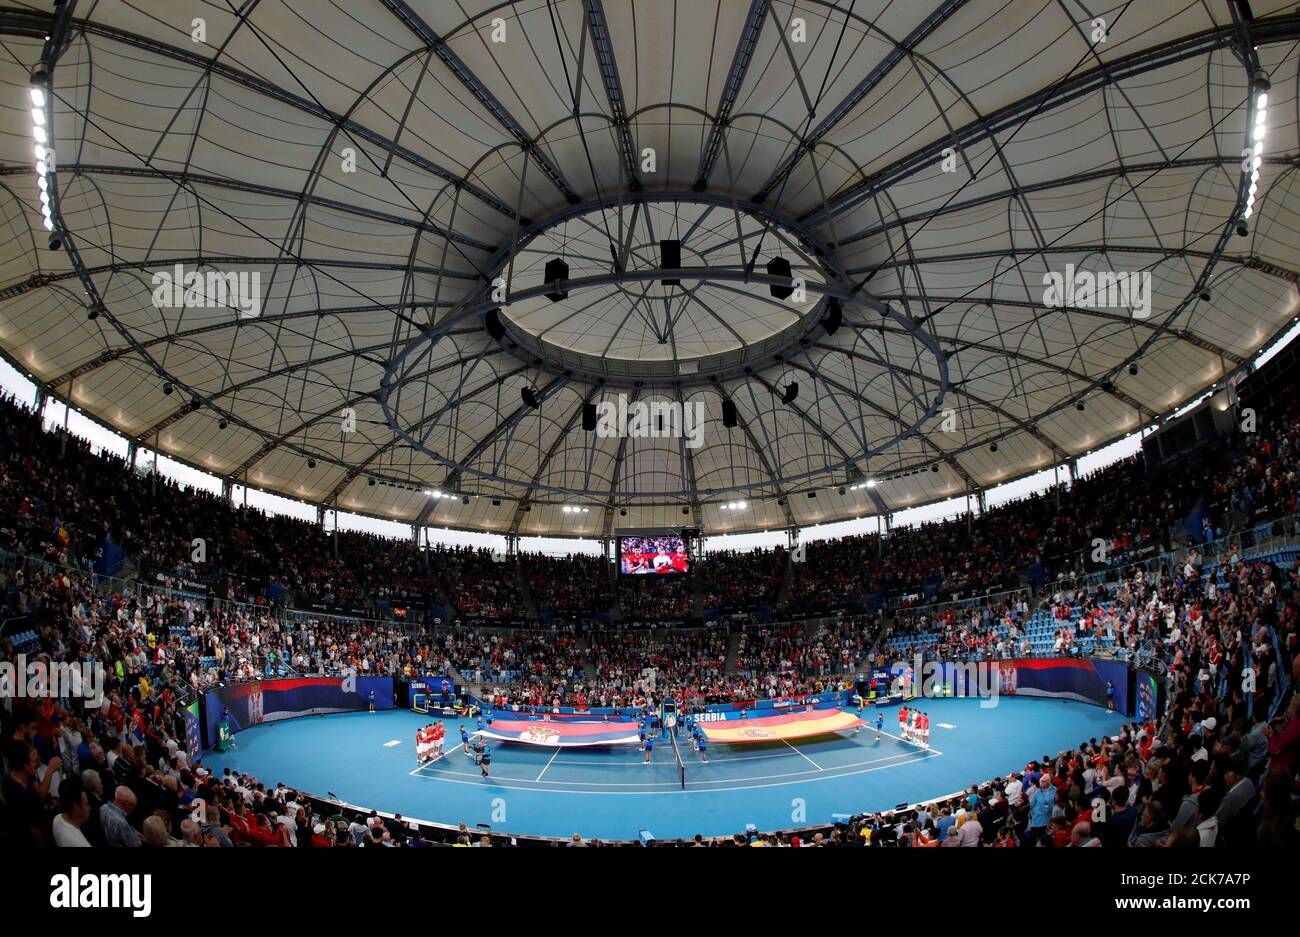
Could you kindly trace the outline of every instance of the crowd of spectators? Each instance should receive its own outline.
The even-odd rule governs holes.
[[[266,790],[248,778],[209,778],[187,762],[179,704],[189,693],[221,681],[288,673],[467,673],[499,705],[632,705],[670,695],[706,703],[800,694],[835,687],[865,658],[879,655],[875,619],[851,615],[827,625],[771,625],[730,635],[726,629],[672,630],[694,607],[689,578],[620,579],[610,592],[622,623],[652,627],[598,632],[404,627],[382,622],[288,615],[284,605],[300,597],[332,604],[444,594],[467,622],[526,619],[525,582],[550,610],[572,610],[610,582],[601,561],[506,559],[467,548],[427,549],[256,512],[135,469],[64,434],[43,432],[38,416],[9,401],[0,404],[0,578],[6,615],[31,622],[31,653],[50,662],[102,661],[107,669],[107,704],[97,711],[26,705],[3,694],[4,830],[11,842],[136,845],[314,845],[398,838],[381,820],[341,833],[284,789]],[[934,634],[924,653],[948,657],[1009,657],[1031,651],[1026,630],[1035,613],[1056,621],[1052,653],[1070,653],[1090,636],[1166,668],[1170,706],[1167,717],[1032,763],[948,803],[892,817],[865,817],[825,832],[826,844],[1058,846],[1292,844],[1295,839],[1295,787],[1300,711],[1295,696],[1299,570],[1225,555],[1222,567],[1207,567],[1194,547],[1176,562],[1156,563],[1111,582],[1065,586],[1033,599],[1023,593],[983,607],[905,610],[897,632]],[[1294,513],[1300,485],[1300,416],[1292,384],[1283,386],[1286,416],[1152,472],[1130,459],[1074,484],[968,518],[866,537],[808,544],[806,562],[793,564],[784,607],[803,613],[843,608],[876,591],[901,595],[936,582],[941,596],[987,593],[1022,584],[1031,566],[1077,572],[1081,546],[1103,537],[1117,567],[1135,547],[1200,522],[1190,541],[1216,540],[1237,518]],[[774,602],[787,570],[785,553],[774,551],[706,559],[702,605],[727,608]],[[105,586],[90,570],[106,543],[138,562],[143,584]],[[165,587],[202,578],[210,596],[200,600]],[[13,663],[18,649],[5,637],[0,659]],[[192,554],[195,537],[205,540],[202,564]]]
[[[780,548],[769,550],[738,551],[720,550],[708,553],[695,562],[694,574],[701,583],[700,603],[703,609],[715,609],[722,613],[751,612],[761,608],[775,606],[788,565],[788,553]]]
[[[693,609],[690,582],[684,575],[648,575],[644,576],[620,576],[617,589],[618,607],[622,623],[632,627],[668,627],[679,625],[690,617]]]
[[[578,554],[565,557],[558,557],[539,554],[522,554],[521,558],[527,575],[528,583],[539,613],[549,612],[560,618],[594,617],[601,612],[608,612],[613,604],[614,596],[611,580],[613,565],[603,557]]]
[[[460,618],[467,622],[482,620],[509,622],[524,622],[528,617],[526,602],[521,591],[515,558],[483,548],[461,547],[438,548],[431,553],[446,591]]]

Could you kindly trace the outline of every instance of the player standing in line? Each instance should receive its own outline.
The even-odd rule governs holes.
[[[919,744],[920,736],[920,711],[914,709],[909,712],[909,736],[911,741],[915,744]]]
[[[920,733],[921,743],[923,747],[928,749],[929,745],[929,715],[923,712],[920,716]]]
[[[427,760],[428,746],[428,726],[418,729],[415,738],[417,757],[417,765],[423,764]]]
[[[907,733],[908,711],[907,706],[902,706],[899,711],[899,730],[900,734],[905,741],[907,738]]]
[[[445,737],[445,726],[440,722],[431,725],[431,732],[432,754],[434,759],[438,758],[442,756]]]

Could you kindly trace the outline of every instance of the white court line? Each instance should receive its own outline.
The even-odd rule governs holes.
[[[538,787],[515,786],[497,783],[499,778],[495,776],[485,784],[482,779],[467,781],[441,776],[420,775],[425,780],[505,790],[551,794],[568,794],[618,796],[663,796],[717,793],[729,794],[741,790],[748,790],[787,786],[796,782],[788,781],[778,781],[771,783],[681,790],[676,782],[670,782],[670,789],[661,791],[568,790],[552,787],[557,782],[546,782],[546,786]],[[878,771],[904,767],[912,761],[889,765],[883,765],[832,775],[832,769],[826,769],[820,777],[809,777],[803,784],[834,780]],[[935,752],[922,753],[921,761],[937,756]],[[527,783],[527,779],[508,779]],[[724,784],[729,782],[719,781],[710,783]],[[894,760],[894,756],[880,761]],[[815,772],[801,772],[803,776]],[[469,774],[464,771],[457,774]]]
[[[783,742],[793,751],[800,755],[811,764],[819,771],[825,770],[809,757],[785,739],[782,739]]]
[[[709,763],[711,764],[725,762],[729,763],[735,761],[758,760],[789,757],[783,750],[764,754],[730,756],[732,757],[714,757]],[[557,763],[566,766],[576,766],[580,765],[597,766],[608,768],[624,762],[598,761],[583,761],[579,760],[573,761],[565,760]],[[626,764],[641,763],[639,760],[628,759]],[[690,752],[694,753],[699,764],[698,752],[692,748]]]
[[[932,752],[938,755],[942,755],[942,752],[909,740],[882,730],[879,734],[893,739],[921,751]],[[869,727],[874,729],[874,725]]]
[[[549,768],[552,762],[554,762],[556,757],[560,753],[561,748],[557,746],[555,751],[542,770],[534,780],[535,783],[540,782],[543,776]]]
[[[693,780],[688,783],[695,785],[733,785],[720,788],[724,790],[744,789],[733,784],[738,781],[764,781],[783,778],[800,778],[819,773],[836,776],[845,776],[856,772],[835,773],[848,769],[894,761],[901,759],[924,760],[914,758],[917,752],[910,751],[902,753],[836,767],[746,777]],[[551,790],[558,786],[584,784],[596,787],[644,787],[663,786],[680,790],[678,781],[622,782],[554,781],[544,783],[540,788],[519,788],[525,790]],[[418,775],[427,780],[447,780],[453,783],[473,783],[469,782],[452,781],[446,776],[480,777],[472,772],[460,771],[449,771],[435,775]],[[523,783],[536,783],[525,778],[499,775],[493,778]]]
[[[451,749],[445,749],[432,759],[421,763],[417,765],[416,769],[408,773],[408,776],[418,776],[422,770],[435,764],[442,759],[446,757],[453,751],[462,746],[459,743]]]

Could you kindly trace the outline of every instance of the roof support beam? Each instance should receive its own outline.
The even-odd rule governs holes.
[[[490,432],[476,443],[467,454],[456,459],[465,465],[470,465],[502,435],[512,430],[532,411],[531,407],[521,403],[509,417],[503,420]],[[537,392],[536,396],[539,404],[543,403],[558,390],[569,383],[569,378],[561,376],[555,378]],[[447,485],[458,488],[461,473],[455,469],[448,476]],[[533,484],[537,484],[536,479]]]
[[[1087,245],[1049,245],[1042,247],[1010,247],[1001,249],[918,256],[905,260],[891,260],[876,266],[854,268],[846,271],[850,275],[913,265],[983,259],[1054,254],[1087,253],[1104,254],[1129,253],[1154,255],[1164,257],[1188,257],[1206,260],[1214,258],[1221,262],[1258,270],[1266,274],[1295,283],[1300,281],[1300,272],[1263,262],[1252,256],[1222,254],[1216,256],[1213,251],[1184,248],[1169,248],[1139,245],[1109,244],[1091,244]]]
[[[1052,190],[1082,183],[1127,175],[1220,165],[1238,167],[1242,159],[1238,156],[1220,156],[1190,158],[1129,164],[1121,164],[1023,185],[961,201],[941,204],[935,208],[896,218],[840,237],[840,247],[881,234],[890,229],[929,220],[933,218],[1028,194]],[[1296,160],[1292,157],[1272,155],[1263,157],[1264,165],[1291,166]]]
[[[471,391],[451,399],[432,414],[425,416],[412,427],[413,432],[430,423],[434,422],[450,409],[453,405],[471,399],[484,390],[500,385],[527,370],[527,366],[521,366],[512,370],[487,379]],[[349,470],[323,502],[328,505],[333,504],[345,488],[357,477],[367,470],[369,466],[393,449],[403,439],[395,434],[394,437],[361,462],[349,468]]]
[[[297,320],[385,311],[390,311],[394,308],[429,308],[431,303],[406,303],[396,307],[378,304],[326,309],[309,309],[258,317],[254,320],[233,319],[164,335],[140,343],[142,348],[183,341],[202,335],[233,328],[278,326],[283,323]],[[50,386],[56,386],[81,377],[122,358],[129,357],[137,352],[134,347],[125,347],[108,351],[50,380]],[[449,335],[463,335],[481,331],[478,327],[453,330]],[[413,325],[418,325],[407,317],[400,316],[401,320]],[[455,305],[450,303],[440,303],[440,307]]]
[[[579,407],[574,410],[559,432],[552,441],[545,455],[540,461],[531,481],[524,494],[518,501],[510,527],[511,531],[517,531],[522,521],[526,506],[530,500],[535,487],[544,475],[548,466],[555,456],[582,414],[582,408],[591,402],[602,389],[599,385],[593,385]]]
[[[774,480],[773,487],[780,501],[784,502],[781,506],[787,525],[796,527],[796,522],[789,501],[788,493],[783,486],[778,485],[774,481],[780,477],[772,465],[764,449],[758,442],[744,416],[737,406],[737,421],[749,445],[759,460],[760,464],[769,477]],[[730,396],[719,386],[717,390],[724,401],[730,400]]]
[[[446,229],[418,218],[405,217],[320,196],[307,194],[282,188],[207,174],[188,172],[162,172],[148,166],[130,167],[109,165],[72,163],[58,165],[59,172],[68,176],[89,175],[146,178],[174,183],[181,187],[192,185],[202,185],[278,198],[297,203],[301,202],[398,226],[414,228],[424,233],[447,238],[460,244],[489,253],[497,251],[497,246]],[[31,175],[32,167],[25,165],[15,166],[0,166],[0,176],[19,175]]]
[[[893,412],[833,378],[824,374],[803,362],[791,361],[790,366],[807,374],[814,381],[818,380],[854,399],[859,400],[874,412],[904,428],[906,424]],[[924,433],[916,433],[915,436],[931,449],[972,487],[979,487],[974,479],[952,455],[938,446]]]
[[[211,59],[192,51],[174,46],[98,21],[87,19],[73,19],[73,28],[82,33],[99,36],[173,60],[189,64],[202,71],[208,71],[224,79],[246,87],[312,115],[332,126],[337,126],[418,168],[450,184],[461,187],[469,194],[509,218],[515,219],[515,211],[491,193],[421,155],[397,144],[371,129],[335,113],[308,99],[288,91],[262,78],[242,71],[218,59]],[[0,20],[0,30],[13,14],[8,12]],[[50,17],[37,17],[48,22]]]
[[[612,468],[610,486],[612,491],[617,490],[622,467],[624,462],[629,438],[623,434],[619,439]],[[602,522],[602,538],[606,538],[611,535],[613,528],[613,513],[615,509],[614,499],[612,497],[605,507]],[[639,387],[634,389],[628,400],[629,408],[637,402],[642,394]]]
[[[751,61],[768,9],[768,0],[752,0],[739,38],[727,79],[724,84],[709,136],[703,151],[694,187],[696,191],[703,191],[707,186],[723,147],[731,112],[737,100]]]
[[[685,437],[683,433],[677,438],[679,460],[682,466],[684,475],[684,481],[690,493],[690,508],[693,522],[697,527],[703,524],[702,506],[699,496],[692,448],[686,444]],[[678,383],[674,388],[675,397],[683,415],[683,426],[685,418],[685,409],[687,405],[681,387]]]
[[[520,144],[543,173],[571,204],[578,202],[579,197],[560,169],[540,148],[534,138],[527,134],[516,119],[466,64],[422,18],[403,0],[379,0],[383,5],[414,34],[424,42],[480,104]]]
[[[949,383],[949,389],[953,392],[959,394],[1010,422],[1019,430],[1026,433],[1050,450],[1058,459],[1066,460],[1070,457],[1060,446],[1048,437],[1035,425],[1009,412],[999,405],[967,390],[955,383]],[[939,379],[918,371],[890,362],[885,362],[853,349],[834,348],[837,353],[883,367],[898,373],[919,379],[927,383],[939,384]]]
[[[604,10],[601,0],[583,0],[586,11],[586,22],[618,138],[629,187],[634,192],[641,186],[636,148],[630,133],[628,116],[619,72]]]
[[[966,149],[1018,124],[1028,115],[1045,113],[1087,96],[1111,84],[1205,55],[1236,43],[1236,29],[1230,24],[1165,42],[1119,58],[1027,96],[957,130],[955,135],[946,135],[843,190],[824,206],[802,217],[801,223],[823,222],[827,213],[837,214],[929,167],[937,165],[944,149],[950,146]],[[1300,13],[1258,19],[1252,31],[1257,44],[1300,40]]]
[[[229,473],[233,478],[247,471],[285,442],[310,428],[325,419],[339,416],[339,410],[329,410],[303,420],[293,428],[267,441],[247,459]],[[429,369],[419,376],[421,380],[446,370],[465,365],[488,355],[501,353],[502,349],[497,348],[462,357]],[[376,398],[378,390],[371,390],[353,396],[343,402],[342,408],[354,407],[366,400]]]
[[[919,44],[966,4],[967,0],[945,0],[900,42],[895,43],[890,51],[831,111],[807,136],[802,139],[797,147],[776,169],[753,197],[752,201],[761,202],[780,186],[806,154],[873,90],[900,62],[904,61]]]
[[[952,342],[954,347],[946,353],[949,360],[967,349],[976,349],[992,355],[1044,366],[1068,378],[1088,383],[1096,379],[1039,355],[1030,354],[1006,347],[971,341],[960,341],[941,335],[935,335],[938,340]],[[1147,406],[1117,389],[1112,389],[1109,394],[1150,419],[1159,415]],[[903,337],[907,337],[903,331],[879,325],[873,326],[867,323],[846,321],[845,324],[858,330],[869,329]],[[833,346],[816,342],[816,346],[832,352],[838,349]],[[1071,310],[1058,310],[1066,313]]]
[[[477,274],[423,266],[410,268],[405,264],[349,260],[338,258],[315,259],[280,256],[261,257],[248,255],[232,256],[213,255],[209,256],[200,255],[191,257],[128,261],[122,261],[85,268],[85,273],[92,276],[103,273],[115,273],[131,270],[170,269],[177,265],[191,267],[224,265],[235,266],[328,267],[355,269],[405,271],[469,281],[479,281]],[[76,271],[45,274],[43,285],[53,282],[77,278],[81,275]]]
[[[1041,303],[1024,300],[994,299],[982,299],[973,297],[939,296],[925,294],[925,298],[937,303],[949,305],[967,303],[973,305],[1004,306],[1018,308],[1038,309],[1046,313],[1057,313],[1106,319],[1149,331],[1159,330],[1159,324],[1148,320],[1137,319],[1123,313],[1103,310],[1074,307],[1046,307]],[[1162,334],[1170,335],[1212,354],[1242,365],[1246,359],[1191,332],[1170,326],[1164,328]],[[913,293],[892,293],[879,296],[882,301],[901,301],[907,299],[922,299],[921,295]],[[945,341],[959,341],[951,337],[936,335],[937,339]],[[975,347],[972,343],[962,341],[961,345]],[[1004,352],[998,348],[999,355]]]
[[[263,382],[334,361],[366,356],[386,349],[389,343],[385,342],[357,349],[350,349],[321,358],[309,358],[231,385],[206,397],[200,397],[201,404],[208,404]],[[173,413],[134,436],[136,443],[144,443],[156,433],[174,424],[187,415],[196,411],[191,401],[187,400]],[[382,368],[384,361],[375,359],[371,363]]]

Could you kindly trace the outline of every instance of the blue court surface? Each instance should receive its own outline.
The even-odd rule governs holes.
[[[620,748],[559,748],[495,742],[489,779],[460,751],[458,722],[446,719],[448,753],[438,762],[416,767],[414,733],[431,718],[405,710],[302,717],[260,725],[237,734],[235,750],[205,755],[205,766],[249,772],[268,785],[282,783],[317,796],[451,826],[485,824],[498,831],[539,836],[634,839],[644,830],[661,839],[742,832],[749,823],[764,831],[827,823],[841,815],[892,808],[900,803],[940,797],[1019,768],[1027,762],[1120,729],[1123,717],[1082,702],[1002,697],[991,709],[972,699],[928,700],[925,710],[931,716],[931,751],[898,740],[897,707],[885,708],[884,736],[877,740],[875,728],[796,741],[710,746],[707,765],[685,740],[678,742],[686,769],[686,790],[681,789],[671,744],[657,743],[650,766],[635,746]]]

